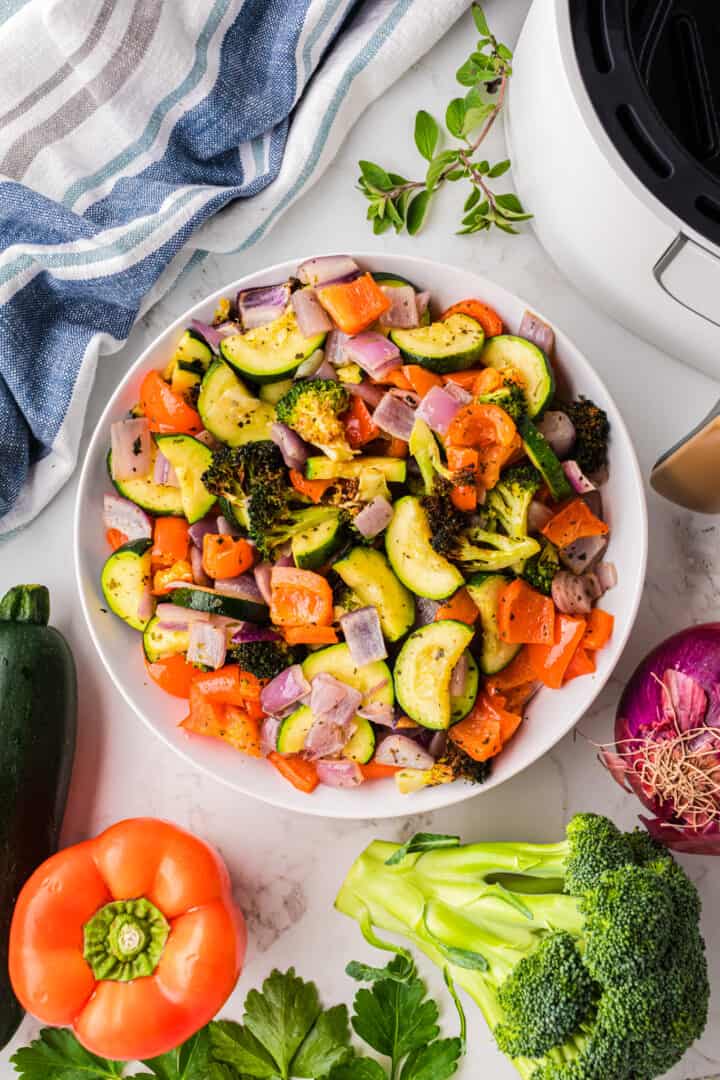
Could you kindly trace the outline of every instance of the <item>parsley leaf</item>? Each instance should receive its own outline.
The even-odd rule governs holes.
[[[10,1060],[16,1071],[25,1080],[112,1080],[123,1075],[124,1063],[102,1059],[84,1049],[70,1030],[45,1028],[39,1033],[39,1037],[28,1046],[17,1051]]]
[[[170,1052],[150,1060],[143,1061],[143,1065],[151,1071],[133,1076],[128,1080],[145,1080],[145,1078],[155,1077],[159,1080],[225,1080],[225,1076],[233,1074],[222,1073],[223,1066],[216,1066],[213,1073],[211,1041],[208,1028],[203,1028],[180,1047]]]
[[[352,1024],[357,1034],[375,1050],[388,1057],[396,1064],[411,1051],[435,1039],[439,1033],[437,1004],[432,1000],[427,998],[424,985],[418,977],[405,982],[386,980],[376,982],[371,989],[361,989],[355,996]]]
[[[400,1074],[400,1080],[446,1080],[457,1071],[459,1059],[463,1052],[462,1042],[458,1037],[445,1039],[439,1039],[427,1045],[414,1050],[407,1058]]]
[[[350,1037],[347,1008],[342,1004],[321,1013],[292,1061],[292,1076],[299,1078],[318,1078],[327,1076],[335,1066],[343,1063],[350,1058],[352,1052],[349,1045]]]
[[[263,1046],[248,1029],[235,1022],[229,1021],[215,1021],[210,1026],[210,1035],[213,1055],[214,1059],[233,1067],[244,1076],[256,1078],[260,1080],[272,1080],[278,1073],[277,1066],[273,1059]]]
[[[244,1025],[265,1048],[277,1064],[280,1075],[285,1080],[290,1074],[289,1067],[297,1051],[320,1014],[321,1010],[318,993],[315,984],[303,980],[295,975],[294,968],[290,968],[285,974],[274,969],[262,985],[262,992],[253,989],[248,993],[245,1003]]]
[[[373,1059],[362,1057],[356,1057],[333,1071],[331,1080],[387,1080],[387,1074],[381,1065]]]

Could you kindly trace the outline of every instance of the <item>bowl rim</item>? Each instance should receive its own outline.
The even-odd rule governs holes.
[[[613,411],[612,428],[621,431],[630,453],[627,464],[638,496],[640,568],[625,627],[613,640],[614,659],[606,672],[594,679],[592,695],[580,714],[570,709],[570,720],[559,725],[551,742],[529,761],[517,764],[506,776],[479,786],[457,782],[425,789],[406,799],[408,806],[388,807],[380,798],[372,813],[354,811],[352,796],[331,810],[314,802],[312,798],[295,799],[298,793],[288,784],[287,792],[253,792],[242,780],[223,775],[194,755],[190,739],[187,749],[177,743],[133,701],[122,680],[115,673],[92,619],[82,582],[81,526],[83,498],[102,431],[116,406],[116,399],[163,339],[186,327],[191,319],[218,300],[275,273],[287,273],[289,265],[296,267],[306,260],[340,253],[335,251],[315,252],[262,267],[225,284],[190,306],[153,338],[115,386],[91,434],[79,474],[73,517],[73,561],[82,610],[94,646],[113,685],[128,706],[163,743],[181,758],[230,789],[278,808],[328,819],[366,820],[395,818],[432,812],[492,791],[541,760],[580,720],[595,702],[614,672],[635,625],[646,577],[648,553],[648,512],[642,475],[633,442],[621,412],[598,372],[579,347],[534,305],[502,285],[470,268],[460,267],[433,259],[400,252],[353,250],[350,255],[365,264],[380,259],[391,263],[394,259],[436,272],[447,271],[449,275],[466,274],[474,278],[480,288],[486,285],[513,304],[530,310],[553,327],[558,342],[572,353],[571,367],[587,368],[600,385]]]

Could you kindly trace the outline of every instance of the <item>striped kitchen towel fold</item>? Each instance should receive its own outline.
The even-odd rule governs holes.
[[[262,0],[0,0],[0,534],[29,522],[66,482],[76,463],[84,413],[99,356],[119,350],[136,319],[209,250],[239,250],[259,240],[293,201],[322,174],[345,134],[364,108],[426,51],[469,5],[463,0]]]

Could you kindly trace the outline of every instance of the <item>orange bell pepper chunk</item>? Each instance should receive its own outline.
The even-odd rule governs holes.
[[[498,406],[490,404],[469,403],[461,408],[450,423],[446,435],[446,445],[457,447],[482,447],[497,444],[504,447],[512,445],[517,433],[516,427],[510,416]]]
[[[302,472],[296,469],[291,469],[289,472],[290,481],[294,489],[303,495],[307,497],[314,503],[319,503],[327,490],[336,482],[332,479],[307,479]]]
[[[183,699],[188,699],[193,679],[197,674],[197,668],[192,664],[187,663],[184,654],[177,654],[151,662],[145,658],[146,670],[155,683],[168,694]]]
[[[391,302],[368,272],[353,281],[343,284],[327,285],[316,290],[317,298],[342,332],[352,335],[358,334],[366,329],[391,307]]]
[[[532,644],[528,646],[529,656],[536,678],[551,689],[560,689],[567,670],[575,652],[583,637],[586,627],[586,622],[584,618],[557,613],[555,621],[554,643],[548,645]]]
[[[506,586],[499,595],[497,614],[498,633],[502,641],[512,644],[550,644],[553,640],[555,617],[555,608],[551,597],[545,596],[518,577]]]
[[[453,472],[476,472],[479,464],[479,451],[473,448],[449,446],[446,453],[448,468]]]
[[[189,546],[189,526],[185,518],[175,517],[160,517],[155,520],[153,536],[153,547],[151,553],[153,565],[167,567],[176,562],[183,562],[188,560]]]
[[[190,710],[188,716],[181,722],[181,726],[186,730],[199,735],[221,738],[225,729],[225,705],[211,700],[204,695],[193,679],[189,692]]]
[[[466,588],[457,589],[453,596],[438,608],[435,615],[435,621],[450,619],[466,623],[468,625],[473,625],[477,619],[479,614],[478,609],[472,600]]]
[[[550,520],[542,530],[543,535],[559,548],[563,548],[581,538],[603,535],[607,534],[609,530],[607,524],[597,517],[582,499],[576,498],[562,507]]]
[[[387,444],[386,456],[390,457],[407,458],[409,450],[407,441],[401,439],[397,437],[392,437]]]
[[[333,600],[331,587],[324,577],[314,572],[293,567],[276,567],[272,569],[271,582],[271,599],[270,612],[272,622],[278,626],[302,627],[308,625],[330,626],[333,619]]]
[[[226,709],[226,727],[223,739],[237,750],[249,756],[259,758],[263,757],[261,746],[260,727],[258,718],[245,709],[229,704]]]
[[[464,314],[476,320],[482,327],[484,332],[487,337],[495,336],[503,333],[503,322],[497,312],[490,306],[476,299],[469,298],[454,304],[443,313],[441,317],[443,321],[455,314]]]
[[[596,669],[596,663],[594,653],[586,648],[581,643],[576,650],[566,670],[563,682],[565,684],[573,679],[577,677],[594,673]]]
[[[228,664],[215,671],[204,672],[196,671],[193,684],[198,693],[202,695],[203,700],[224,705],[244,706],[247,701],[260,701],[261,683],[252,673],[244,671],[235,664]]]
[[[451,728],[449,737],[474,760],[485,761],[497,755],[506,741],[510,738],[520,724],[522,717],[507,712],[501,703],[502,699],[492,699],[483,691],[479,695],[470,715]]]
[[[443,383],[453,382],[469,392],[473,392],[477,379],[484,376],[487,371],[492,371],[495,375],[499,374],[493,370],[495,369],[471,368],[447,373],[442,376]],[[500,384],[503,378],[500,375]]]
[[[411,390],[412,388],[409,381],[403,372],[401,366],[384,375],[380,380],[371,379],[372,384],[381,386],[390,385],[402,390]]]
[[[319,781],[315,764],[304,759],[297,755],[290,755],[284,756],[273,750],[268,756],[268,760],[286,780],[299,790],[310,795],[318,785]]]
[[[491,368],[484,368],[478,375],[472,387],[472,391],[476,397],[491,393],[497,390],[504,385],[505,380],[503,375],[495,369]]]
[[[153,594],[157,596],[165,595],[169,591],[169,586],[174,582],[180,581],[184,582],[193,583],[194,579],[192,568],[189,562],[185,561],[179,561],[174,563],[170,566],[155,573],[153,580]]]
[[[478,500],[478,492],[476,486],[469,484],[455,485],[450,492],[450,498],[453,505],[459,510],[467,512],[471,512],[476,509]]]
[[[336,630],[330,626],[311,626],[283,626],[283,634],[286,641],[289,645],[306,644],[321,644],[328,645],[338,643],[339,638]]]
[[[582,645],[587,650],[601,650],[611,638],[614,626],[614,616],[602,609],[593,608],[587,618],[587,626]]]
[[[152,370],[146,374],[140,388],[140,405],[152,431],[163,433],[173,433],[198,434],[204,426],[197,411],[187,404],[185,400],[174,392],[158,371]]]
[[[401,370],[414,392],[418,394],[421,398],[425,396],[428,391],[434,387],[442,387],[443,381],[441,377],[418,365],[410,364],[408,365],[403,365]]]
[[[400,766],[387,765],[372,761],[360,765],[361,772],[365,781],[383,779],[392,777],[400,770]]]
[[[111,528],[106,531],[106,538],[109,545],[113,551],[128,542],[128,538],[126,534],[117,529]]]
[[[251,568],[255,558],[254,548],[245,539],[224,535],[207,533],[203,538],[203,552],[202,557],[203,567],[208,576],[216,580],[237,577]]]
[[[530,661],[528,648],[522,648],[508,666],[486,680],[486,688],[490,694],[498,693],[503,694],[510,690],[527,683],[537,681],[534,669]]]
[[[353,396],[349,407],[343,415],[343,419],[347,440],[351,448],[358,449],[380,436],[380,429],[374,422],[365,402],[358,396]]]

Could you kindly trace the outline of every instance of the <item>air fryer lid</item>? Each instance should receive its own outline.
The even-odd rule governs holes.
[[[569,0],[572,32],[578,63],[589,97],[610,139],[639,180],[673,213],[712,242],[720,245],[720,16],[717,0]]]

